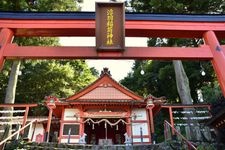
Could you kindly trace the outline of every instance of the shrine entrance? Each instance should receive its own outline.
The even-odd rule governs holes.
[[[125,140],[124,134],[126,133],[126,124],[123,122],[126,122],[122,119],[116,118],[103,119],[98,118],[100,119],[91,119],[91,121],[86,122],[84,126],[84,131],[87,135],[87,140],[86,138],[87,144],[100,145],[105,145],[120,144],[124,144]]]
[[[224,25],[225,19],[225,15],[191,15],[157,14],[149,14],[129,13],[125,14],[124,8],[124,4],[116,3],[103,4],[99,3],[96,14],[93,12],[88,13],[78,12],[71,13],[65,12],[48,12],[44,13],[32,12],[14,12],[1,12],[0,17],[0,72],[3,67],[5,59],[129,59],[150,60],[154,59],[163,60],[206,60],[211,61],[218,79],[223,94],[225,97],[225,74],[224,70],[225,62],[225,45],[220,44],[220,40],[225,39],[225,29]],[[75,46],[67,47],[27,46],[19,46],[12,42],[13,36],[20,37],[54,37],[61,36],[77,37],[75,36],[91,37],[96,36],[96,47],[89,47]],[[204,40],[204,44],[199,44],[198,47],[187,47],[183,46],[169,47],[126,47],[124,43],[125,41],[125,37],[140,37],[163,38],[199,38]],[[119,9],[118,7],[114,5],[119,5]]]
[[[212,15],[183,15],[128,13],[126,15],[124,9],[117,9],[116,5],[124,6],[124,4],[113,3],[109,4],[103,3],[98,5],[97,13],[92,12],[88,13],[77,12],[48,12],[44,13],[30,12],[15,13],[11,12],[0,12],[0,72],[6,59],[82,59],[118,59],[151,60],[204,60],[211,61],[218,79],[223,94],[225,97],[225,73],[224,69],[225,63],[225,45],[220,44],[220,40],[225,39],[225,15],[216,16]],[[94,128],[82,119],[92,118],[95,123],[98,118],[89,117],[91,113],[85,115],[84,105],[90,105],[101,107],[107,103],[119,108],[126,106],[122,117],[128,119],[125,121],[132,123],[133,127],[129,130],[126,125],[128,136],[132,136],[133,142],[139,144],[143,142],[150,143],[155,140],[150,139],[154,136],[154,116],[158,111],[157,100],[154,105],[152,98],[148,101],[138,96],[122,87],[117,85],[111,80],[110,76],[106,78],[111,82],[104,84],[105,77],[101,80],[97,80],[95,85],[90,85],[88,89],[68,98],[63,101],[55,99],[53,104],[51,99],[47,100],[49,114],[46,132],[48,141],[53,110],[63,119],[60,125],[60,142],[65,143],[68,139],[68,135],[64,134],[63,128],[72,125],[77,127],[70,142],[79,143],[79,136],[86,132],[88,136],[88,143],[91,143],[92,139],[91,135],[97,132],[94,143],[99,144],[100,139],[112,139],[112,143],[116,143],[116,132],[113,132],[116,127],[112,128],[109,124],[104,124],[105,120],[98,125],[94,123]],[[66,47],[52,46],[22,46],[12,43],[14,37],[49,37],[66,36],[77,37],[81,36],[86,37],[91,37],[96,36],[96,46],[89,47],[75,46]],[[195,38],[203,39],[204,43],[199,43],[198,47],[186,47],[183,45],[179,45],[171,47],[129,47],[125,46],[125,37],[177,38],[179,39],[188,38],[194,39]],[[125,131],[125,126],[118,127],[121,132],[121,136]],[[133,111],[133,105],[140,106],[140,110]],[[98,89],[103,92],[101,94],[92,94],[95,90],[99,93]],[[169,107],[170,117],[172,112],[172,107]],[[72,110],[71,105],[78,106]],[[134,132],[134,136],[132,131],[138,131],[138,130],[146,132]],[[114,113],[109,120],[113,121]],[[105,93],[110,94],[108,100]],[[149,117],[145,114],[149,110]],[[122,112],[118,112],[120,119]],[[118,98],[118,93],[123,98]],[[56,109],[57,104],[61,109]],[[172,127],[174,126],[172,119],[171,120]],[[90,99],[89,95],[95,97]],[[136,115],[138,113],[142,114],[140,116]],[[80,126],[80,130],[78,130],[77,126]],[[108,132],[104,131],[108,128]],[[107,118],[103,116],[100,118]],[[145,109],[147,104],[147,110]]]

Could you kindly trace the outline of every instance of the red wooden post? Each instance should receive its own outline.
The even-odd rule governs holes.
[[[26,124],[29,110],[29,106],[26,106],[26,109],[24,115],[22,127],[24,127]],[[24,132],[24,130],[22,130],[21,133],[22,135]]]
[[[49,110],[48,120],[47,124],[46,133],[46,142],[49,142],[49,136],[51,123],[52,117],[53,108],[50,107]]]
[[[126,118],[126,122],[129,124],[126,124],[126,130],[128,135],[131,136],[132,133],[131,132],[132,125],[131,122],[131,117],[127,117],[129,118]]]
[[[58,143],[61,143],[61,141],[63,134],[64,121],[64,117],[65,107],[62,107],[62,110],[60,124],[60,130],[58,139]]]
[[[170,121],[172,128],[172,136],[176,135],[175,134],[174,129],[173,131],[174,127],[174,124],[172,111],[172,107],[169,107],[169,109]]]
[[[132,131],[133,133],[132,128],[132,109],[131,108],[127,108],[127,113],[126,122],[129,124],[126,124],[126,131],[128,135],[129,136],[133,137],[133,135]]]
[[[13,34],[12,30],[6,28],[2,28],[4,29],[1,29],[0,34],[0,70],[2,69],[4,64],[4,60],[5,60],[3,55],[5,47],[8,43],[11,43],[13,38]]]
[[[80,118],[80,130],[79,135],[82,136],[83,136],[84,132],[84,122],[83,124],[84,120],[83,118]]]
[[[31,141],[33,141],[34,134],[36,129],[37,124],[37,120],[36,119],[34,126],[33,133],[32,131]],[[36,141],[37,141],[37,140],[36,139]]]
[[[47,126],[45,136],[45,141],[48,142],[49,142],[49,136],[51,124],[53,109],[57,108],[56,107],[55,102],[59,101],[58,100],[55,96],[47,96],[46,99],[46,104],[48,108],[49,112]]]
[[[153,110],[152,112],[153,107],[149,107],[150,123],[151,128],[151,132],[153,135],[155,131],[154,128],[154,121]]]
[[[151,141],[154,145],[156,141],[155,136],[154,122],[153,110],[152,110],[154,106],[154,105],[150,106],[149,108],[150,122],[151,136]]]
[[[83,136],[85,128],[84,119],[83,115],[84,117],[84,110],[82,106],[81,105],[80,112],[80,128],[79,135],[82,136]],[[77,117],[77,119],[78,119],[78,118]]]
[[[218,80],[220,84],[221,89],[224,96],[225,96],[225,73],[224,69],[225,63],[225,52],[223,48],[221,46],[214,32],[212,31],[207,31],[204,35],[204,39],[206,44],[209,45],[210,48],[213,55],[213,59],[212,62],[215,72],[217,75]]]

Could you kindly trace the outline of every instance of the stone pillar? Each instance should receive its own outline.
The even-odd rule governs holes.
[[[209,127],[204,127],[204,131],[203,132],[205,137],[208,141],[212,141],[211,132]]]
[[[177,126],[175,127],[177,131],[178,132],[182,135],[181,131],[180,126]],[[182,141],[182,138],[179,136],[177,136],[177,139],[180,141]]]
[[[195,131],[194,129],[195,133],[197,142],[198,141],[202,141],[202,138],[200,128],[199,126],[195,126]]]
[[[189,126],[185,126],[185,128],[186,136],[187,140],[191,140],[191,134],[190,127]]]

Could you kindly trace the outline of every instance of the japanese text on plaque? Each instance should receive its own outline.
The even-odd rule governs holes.
[[[113,15],[113,9],[111,8],[109,9],[107,9],[107,40],[106,45],[110,46],[113,45],[113,18],[114,20]]]

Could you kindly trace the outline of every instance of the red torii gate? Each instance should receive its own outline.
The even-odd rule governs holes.
[[[225,95],[225,45],[220,45],[218,39],[222,39],[225,38],[225,15],[174,15],[140,14],[126,14],[125,31],[127,37],[153,37],[176,38],[204,38],[205,44],[198,47],[126,47],[124,51],[110,51],[106,52],[100,51],[96,51],[96,47],[55,47],[33,46],[18,46],[15,44],[11,43],[14,36],[22,37],[43,36],[48,36],[52,37],[57,36],[95,36],[95,20],[94,13],[14,13],[9,13],[1,12],[0,15],[0,66],[2,69],[5,59],[81,59],[79,58],[88,59],[164,59],[171,60],[175,59],[198,60],[207,60],[211,61],[218,78],[224,97]]]

